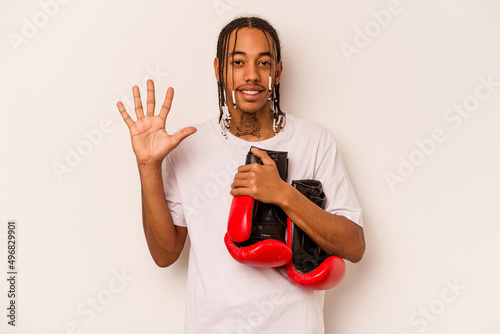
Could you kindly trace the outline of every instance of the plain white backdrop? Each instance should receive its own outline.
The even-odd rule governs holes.
[[[499,204],[500,46],[499,2],[492,0],[466,1],[436,0],[319,1],[209,0],[130,1],[30,0],[21,2],[3,1],[0,5],[0,91],[2,111],[0,125],[0,266],[7,277],[7,220],[18,221],[18,271],[16,328],[7,324],[7,280],[0,279],[1,333],[92,333],[173,333],[183,333],[187,252],[173,266],[163,269],[156,267],[149,254],[142,231],[139,180],[128,132],[115,107],[116,101],[130,99],[132,86],[153,78],[160,102],[169,86],[176,88],[173,108],[166,123],[169,132],[217,116],[217,89],[212,66],[218,33],[225,23],[239,15],[255,14],[270,20],[279,32],[283,43],[282,107],[288,113],[324,124],[334,133],[363,209],[367,250],[362,262],[348,265],[344,283],[327,293],[325,306],[326,334],[498,333],[499,296]]]

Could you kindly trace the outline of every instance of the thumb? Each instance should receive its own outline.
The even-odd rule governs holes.
[[[184,128],[172,136],[173,138],[173,148],[177,147],[180,143],[183,140],[187,137],[195,133],[198,130],[194,127],[186,127],[188,128]]]
[[[253,147],[252,148],[252,153],[261,159],[263,164],[266,165],[275,165],[275,162],[269,156],[266,151],[258,149],[259,148]]]

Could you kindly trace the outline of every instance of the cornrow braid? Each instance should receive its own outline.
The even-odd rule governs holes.
[[[227,65],[229,50],[229,40],[232,32],[235,31],[235,38],[233,48],[233,52],[236,46],[237,36],[239,29],[244,28],[256,28],[261,30],[268,40],[269,47],[272,56],[275,60],[276,65],[274,75],[277,76],[277,65],[281,59],[281,47],[279,37],[277,32],[269,22],[263,19],[256,17],[241,17],[233,20],[226,25],[221,31],[218,38],[217,47],[217,57],[219,60],[219,74],[218,89],[219,109],[220,113],[219,118],[219,123],[223,116],[223,108],[226,102],[225,89],[226,84],[224,78],[226,78],[228,73]],[[280,107],[280,103],[279,82],[272,90],[271,101],[276,117],[285,117]],[[271,44],[268,38],[268,34],[272,38]]]

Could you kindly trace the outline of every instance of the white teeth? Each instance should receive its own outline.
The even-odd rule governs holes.
[[[259,93],[259,91],[253,91],[243,90],[242,92],[246,94],[254,95]]]

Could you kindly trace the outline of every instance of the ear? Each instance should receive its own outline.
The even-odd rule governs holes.
[[[280,83],[281,73],[282,75],[283,66],[282,61],[279,61],[277,65],[277,75],[275,80],[275,84],[278,85]]]
[[[219,82],[219,59],[216,57],[214,60],[214,67],[216,80]]]

